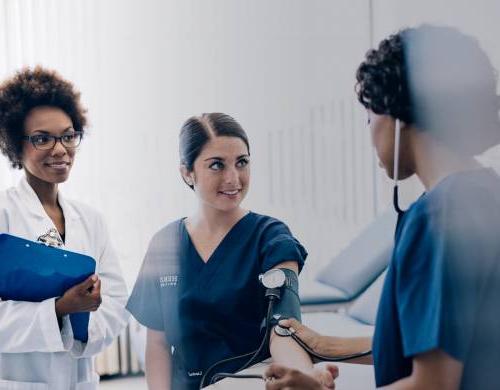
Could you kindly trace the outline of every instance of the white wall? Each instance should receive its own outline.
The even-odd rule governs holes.
[[[193,211],[197,201],[178,176],[177,135],[181,124],[190,115],[220,110],[235,116],[247,130],[251,141],[253,183],[246,205],[254,211],[273,215],[285,220],[310,251],[307,278],[341,248],[378,212],[390,205],[390,186],[376,166],[366,126],[366,116],[354,97],[354,71],[370,45],[401,26],[424,21],[446,21],[456,12],[458,24],[481,38],[496,64],[500,61],[500,54],[496,46],[498,5],[495,1],[474,3],[474,9],[467,1],[421,2],[378,0],[210,0],[22,0],[0,0],[0,53],[0,75],[2,79],[24,64],[40,63],[56,68],[79,87],[90,117],[89,135],[83,144],[71,180],[63,188],[69,195],[90,203],[105,214],[115,242],[121,253],[128,282],[133,282],[149,239],[158,228],[170,221]],[[4,159],[0,163],[0,187],[11,185],[15,180]],[[418,186],[409,183],[404,191],[408,202],[415,196]]]
[[[8,62],[2,65],[1,74],[5,76],[24,64],[42,63],[58,69],[77,84],[89,109],[90,130],[71,179],[65,187],[66,192],[92,204],[105,213],[115,241],[121,251],[129,282],[133,280],[148,241],[154,231],[169,221],[192,212],[197,202],[178,177],[177,136],[181,124],[189,116],[203,112],[222,111],[234,115],[249,132],[252,150],[253,187],[246,204],[250,209],[284,218],[311,252],[311,265],[328,257],[352,236],[352,232],[372,217],[374,209],[371,178],[372,154],[362,123],[364,115],[354,100],[353,71],[369,43],[368,1],[232,1],[89,1],[32,0],[22,3],[4,0],[0,3],[6,21]]]

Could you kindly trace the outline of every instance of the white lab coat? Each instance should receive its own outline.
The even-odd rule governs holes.
[[[0,301],[0,389],[33,390],[97,390],[99,378],[94,369],[93,356],[107,347],[126,325],[129,316],[124,308],[127,298],[127,292],[117,257],[111,245],[103,219],[99,214],[90,207],[66,199],[59,193],[58,198],[65,217],[65,249],[92,256],[97,262],[96,268],[101,280],[102,303],[98,310],[90,313],[89,338],[87,344],[74,340],[68,316],[63,317],[63,326],[60,331],[55,312],[55,297],[39,303],[16,301]],[[36,194],[24,177],[17,186],[0,193],[0,232],[4,232],[34,241],[55,226],[44,210]]]

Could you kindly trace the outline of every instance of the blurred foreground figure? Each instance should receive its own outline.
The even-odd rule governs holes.
[[[474,157],[500,142],[500,128],[495,73],[489,60],[475,39],[451,28],[424,25],[418,28],[403,30],[382,41],[376,50],[370,50],[357,72],[357,89],[359,100],[367,108],[372,140],[381,164],[395,183],[394,206],[399,215],[395,238],[395,247],[380,302],[373,342],[373,358],[377,386],[393,389],[500,389],[500,377],[496,371],[500,365],[500,246],[500,178],[493,170],[481,166]],[[289,325],[320,354],[349,354],[365,350],[372,340],[328,337],[321,336],[294,321],[287,321],[283,325]],[[397,181],[414,175],[418,176],[427,191],[405,212],[398,206]],[[276,379],[268,384],[267,389],[295,388],[285,380],[291,376],[279,367],[271,367],[266,375]]]

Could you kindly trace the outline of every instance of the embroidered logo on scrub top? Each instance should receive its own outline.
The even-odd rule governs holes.
[[[160,286],[161,288],[168,287],[173,287],[177,286],[178,280],[179,280],[179,276],[175,274],[171,274],[169,275],[165,275],[160,277]]]
[[[58,232],[55,228],[50,228],[49,231],[42,235],[37,238],[37,241],[42,243],[46,245],[46,246],[57,247],[61,247],[63,246],[63,242]]]
[[[193,372],[188,372],[188,375],[189,377],[202,376],[203,372],[201,371],[195,371]]]

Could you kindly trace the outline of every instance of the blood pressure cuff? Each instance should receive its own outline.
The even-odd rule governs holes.
[[[281,294],[279,301],[276,301],[273,307],[271,326],[278,324],[279,320],[283,319],[294,318],[301,322],[300,301],[298,287],[299,287],[297,274],[292,270],[284,268],[280,269],[285,273],[286,277],[285,285],[279,289]]]

